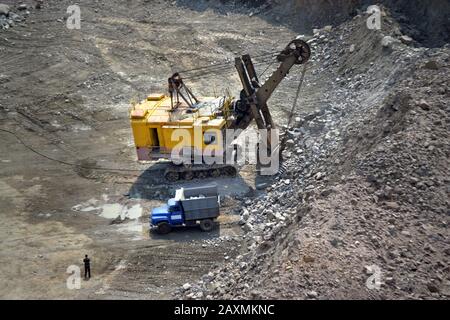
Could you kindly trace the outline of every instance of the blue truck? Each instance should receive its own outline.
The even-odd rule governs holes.
[[[166,234],[170,232],[173,227],[186,226],[199,226],[202,231],[211,231],[215,225],[214,221],[220,214],[220,199],[218,193],[218,189],[216,185],[210,185],[198,187],[176,189],[175,197],[168,200],[167,204],[153,209],[151,213],[150,222],[150,227],[160,234]]]

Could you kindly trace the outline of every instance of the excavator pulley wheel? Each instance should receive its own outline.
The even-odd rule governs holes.
[[[296,60],[295,64],[302,64],[306,63],[309,59],[311,54],[311,51],[309,45],[304,41],[300,39],[293,39],[288,45],[280,54],[278,57],[279,60],[283,61],[284,58],[290,55],[294,52],[295,52],[297,57],[297,62]]]

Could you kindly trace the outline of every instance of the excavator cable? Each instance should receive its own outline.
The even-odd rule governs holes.
[[[296,109],[300,93],[304,80],[305,74],[307,69],[307,65],[306,63],[303,67],[299,83],[293,103],[292,107],[290,111],[288,119],[287,128],[289,128]],[[284,134],[282,140],[280,144],[280,158],[281,156],[283,151],[285,147],[285,145],[287,138],[287,134]]]
[[[184,77],[185,79],[203,75],[206,74],[212,73],[216,73],[223,70],[228,69],[234,70],[235,67],[234,64],[228,63],[228,64],[217,67],[211,69],[207,69],[200,71],[197,72],[193,75],[192,75],[188,73],[186,77]],[[263,64],[271,61],[276,57],[274,56],[269,56],[254,63],[257,64]],[[181,73],[183,72],[178,72]]]
[[[135,169],[113,168],[108,168],[104,167],[90,166],[79,164],[58,159],[47,155],[39,151],[27,144],[15,133],[11,131],[4,129],[0,129],[0,131],[7,133],[13,136],[25,147],[29,150],[38,155],[51,161],[59,163],[64,165],[81,168],[82,169],[94,170],[111,171],[135,172],[143,172],[147,170],[143,169]]]
[[[220,73],[228,73],[235,72],[234,65],[227,65],[229,66],[219,68],[221,69],[216,69],[203,72],[192,75],[189,75],[185,77],[183,77],[184,79],[195,80],[208,77]],[[269,58],[271,59],[267,59],[254,63],[254,65],[263,65],[267,63],[274,63],[273,58]]]
[[[276,63],[276,60],[273,61],[269,64],[268,65],[264,71],[257,77],[260,78],[261,78],[269,68],[273,66],[274,63]]]
[[[215,67],[220,67],[227,66],[227,67],[231,65],[230,62],[221,62],[223,63],[219,63],[203,66],[191,69],[189,69],[178,71],[179,73],[186,74],[190,73],[190,72],[207,70],[217,68]],[[278,51],[275,51],[271,52],[259,55],[253,56],[253,58],[264,58],[272,56],[274,56],[280,52]]]

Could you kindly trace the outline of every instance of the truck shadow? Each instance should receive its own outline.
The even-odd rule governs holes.
[[[149,237],[153,240],[168,240],[178,242],[186,242],[206,240],[217,238],[221,236],[221,225],[218,223],[216,223],[215,227],[212,231],[208,232],[201,231],[199,227],[179,227],[173,228],[171,232],[165,235],[161,235],[157,233],[153,230],[149,230]]]

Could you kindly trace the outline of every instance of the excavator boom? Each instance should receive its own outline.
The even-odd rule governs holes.
[[[310,54],[310,49],[307,43],[299,39],[295,39],[289,43],[287,47],[277,56],[277,60],[281,63],[278,67],[264,83],[260,85],[251,59],[249,55],[245,55],[235,59],[235,65],[243,86],[240,99],[237,103],[237,115],[236,120],[233,126],[237,128],[243,129],[247,128],[251,121],[255,119],[258,129],[269,129],[275,128],[267,103],[268,100],[274,91],[295,64],[304,64],[309,60]]]

